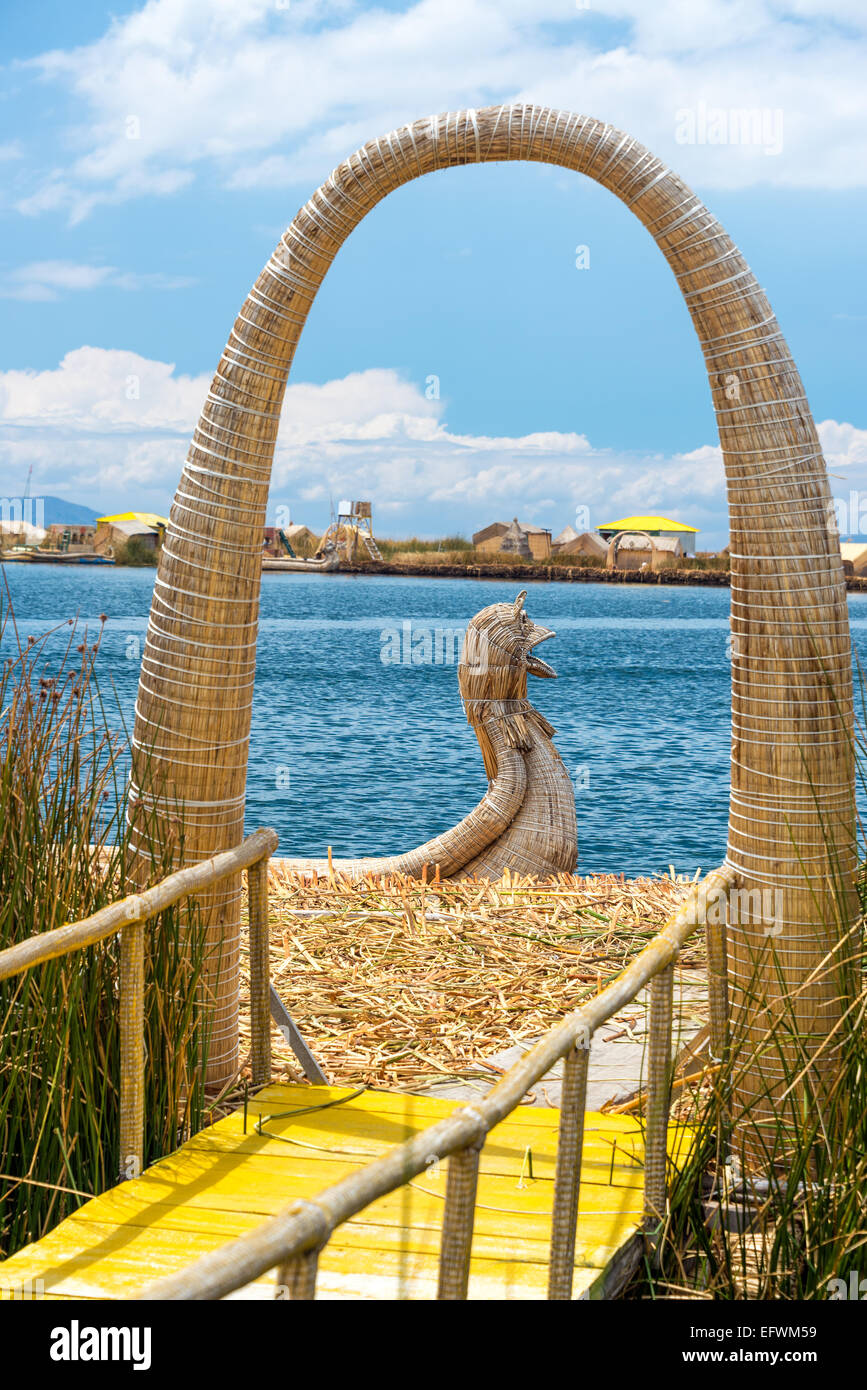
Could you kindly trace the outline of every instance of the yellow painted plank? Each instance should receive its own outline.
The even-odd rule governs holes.
[[[185,1146],[186,1150],[237,1152],[283,1159],[298,1157],[320,1158],[325,1161],[350,1161],[355,1164],[372,1159],[424,1129],[431,1121],[427,1118],[408,1119],[382,1133],[379,1116],[366,1112],[335,1110],[294,1118],[268,1119],[264,1134],[257,1134],[253,1118],[248,1116],[247,1133],[243,1132],[243,1116],[238,1113],[199,1133]],[[480,1158],[482,1171],[519,1174],[531,1164],[537,1176],[553,1176],[557,1144],[557,1130],[550,1127],[511,1126],[506,1122],[490,1132]],[[582,1181],[639,1185],[643,1180],[643,1141],[637,1129],[610,1128],[602,1123],[586,1128]]]
[[[263,1217],[230,1202],[220,1206],[213,1202],[170,1207],[165,1203],[132,1210],[117,1207],[104,1198],[90,1204],[67,1220],[71,1223],[93,1220],[147,1229],[166,1209],[176,1212],[175,1224],[198,1229],[208,1224],[224,1227],[238,1216],[249,1215],[254,1225]],[[529,1203],[519,1205],[520,1194],[508,1193],[496,1204],[490,1201],[489,1189],[481,1184],[475,1226],[478,1235],[504,1240],[549,1242],[551,1227],[550,1202],[552,1191],[548,1183],[547,1200],[534,1209]],[[442,1192],[422,1191],[414,1187],[381,1198],[347,1223],[404,1230],[410,1225],[414,1232],[430,1231],[438,1236],[441,1227],[443,1210]],[[641,1211],[640,1195],[630,1193],[619,1206],[612,1197],[593,1202],[582,1201],[579,1242],[589,1248],[610,1243],[610,1235],[620,1222],[630,1224],[639,1218]],[[297,1195],[315,1196],[322,1188],[311,1184],[308,1192]],[[36,1248],[43,1248],[50,1235]]]
[[[241,1111],[227,1117],[133,1180],[87,1203],[45,1237],[0,1265],[0,1299],[32,1281],[49,1297],[90,1298],[123,1297],[250,1230],[297,1199],[312,1196],[456,1108],[455,1102],[370,1091],[352,1099],[350,1089],[275,1085],[262,1090],[248,1108],[248,1132],[244,1135]],[[471,1277],[474,1298],[542,1298],[546,1289],[558,1112],[528,1107],[511,1116],[490,1135],[482,1154]],[[434,1297],[447,1168],[441,1163],[373,1204],[335,1233],[320,1261],[319,1297],[421,1298]],[[642,1209],[642,1134],[634,1117],[587,1114],[576,1258],[576,1296],[598,1296],[608,1264],[640,1228]],[[272,1274],[237,1296],[268,1297],[274,1292]],[[252,1133],[251,1122],[258,1113],[269,1115],[270,1138]],[[346,1103],[302,1115],[296,1112],[335,1096]],[[685,1151],[689,1133],[671,1131],[671,1150]],[[280,1109],[293,1113],[275,1120]]]
[[[430,1097],[383,1091],[369,1088],[353,1098],[353,1088],[304,1085],[276,1084],[264,1087],[248,1100],[249,1114],[320,1105],[329,1101],[340,1100],[341,1105],[331,1107],[332,1111],[348,1108],[373,1112],[385,1116],[420,1116],[430,1124],[450,1114],[463,1103]],[[534,1127],[556,1129],[559,1123],[559,1110],[548,1107],[526,1105],[519,1107],[508,1116],[504,1124],[529,1124]],[[636,1122],[630,1115],[595,1114],[594,1119],[613,1129],[633,1130]]]
[[[399,1279],[392,1271],[323,1268],[317,1281],[316,1297],[318,1301],[351,1300],[394,1301],[436,1299],[436,1273],[432,1270],[420,1276],[402,1273]],[[508,1274],[496,1284],[471,1262],[468,1301],[541,1301],[547,1296],[544,1281],[535,1281],[529,1286],[509,1279]],[[573,1299],[601,1297],[604,1270],[576,1268],[573,1286]],[[274,1300],[275,1290],[273,1277],[267,1281],[259,1280],[230,1295],[230,1299],[251,1299]]]
[[[162,1161],[136,1181],[133,1195],[143,1205],[161,1202],[274,1214],[298,1197],[310,1197],[322,1190],[325,1181],[332,1182],[357,1170],[357,1164],[327,1163],[300,1157],[288,1162],[194,1151]],[[524,1179],[521,1187],[516,1177],[481,1173],[479,1180],[478,1210],[491,1210],[524,1218],[533,1213],[549,1216],[554,1186],[548,1178]],[[432,1169],[371,1205],[420,1206],[441,1209],[446,1187],[446,1164],[437,1171]],[[612,1212],[641,1209],[642,1190],[630,1184],[614,1185],[587,1184],[582,1205],[586,1212]]]
[[[48,1295],[85,1298],[130,1297],[150,1281],[182,1269],[194,1259],[219,1246],[226,1237],[212,1230],[199,1233],[152,1228],[130,1240],[123,1228],[89,1222],[84,1240],[77,1239],[74,1251],[34,1276]],[[432,1241],[420,1248],[395,1246],[387,1249],[335,1238],[321,1255],[319,1292],[327,1298],[329,1286],[346,1288],[354,1282],[361,1296],[389,1298],[434,1297],[438,1270],[438,1242]],[[491,1241],[484,1252],[474,1240],[471,1274],[475,1297],[544,1298],[547,1281],[547,1244],[537,1243],[536,1258],[512,1258],[506,1248]],[[578,1272],[576,1293],[590,1288],[605,1266],[593,1266]],[[273,1272],[255,1282],[265,1290],[265,1296],[273,1296],[276,1282]],[[6,1297],[14,1280],[4,1274]]]
[[[268,1173],[251,1176],[249,1162],[241,1166],[217,1158],[188,1177],[192,1179],[182,1193],[178,1183],[167,1182],[152,1169],[137,1182],[93,1200],[67,1220],[74,1223],[91,1219],[112,1220],[119,1224],[147,1226],[157,1209],[169,1204],[181,1209],[230,1213],[250,1213],[262,1218],[278,1213],[297,1198],[312,1198],[324,1189],[318,1164],[309,1166],[308,1172],[289,1183]],[[531,1238],[546,1240],[550,1230],[553,1183],[540,1179],[519,1188],[515,1180],[481,1176],[479,1183],[476,1227],[484,1233],[518,1234],[523,1231]],[[416,1224],[437,1229],[441,1225],[445,1191],[445,1171],[427,1175],[373,1202],[364,1212],[364,1218],[385,1225]],[[642,1211],[642,1191],[631,1187],[605,1188],[588,1185],[581,1194],[582,1223],[632,1218]]]
[[[213,1249],[259,1223],[260,1216],[186,1207],[150,1209],[148,1224],[119,1224],[111,1219],[99,1222],[91,1204],[43,1239],[0,1266],[0,1283],[8,1286],[31,1279],[42,1279],[49,1290],[59,1286],[87,1297],[87,1289],[67,1285],[69,1274],[86,1275],[87,1288],[98,1289],[89,1296],[107,1297],[118,1280],[117,1262],[129,1263],[131,1283],[138,1287],[175,1267],[176,1262],[153,1261],[157,1248],[163,1245],[159,1229],[173,1228],[174,1243],[186,1254],[178,1263],[185,1264],[207,1249]],[[375,1260],[384,1249],[411,1248],[430,1251],[438,1246],[443,1204],[413,1193],[409,1204],[386,1198],[367,1210],[365,1223],[356,1218],[334,1234],[335,1247],[354,1245]],[[475,1247],[481,1255],[499,1252],[515,1261],[547,1259],[551,1229],[549,1213],[505,1214],[481,1206],[477,1213]],[[618,1248],[638,1228],[640,1209],[595,1215],[583,1210],[579,1223],[576,1264],[604,1268]]]
[[[356,1097],[351,1088],[335,1088],[284,1085],[265,1087],[248,1101],[247,1131],[252,1134],[259,1119],[270,1134],[304,1133],[298,1126],[313,1128],[333,1134],[376,1135],[388,1148],[443,1118],[459,1107],[457,1102],[370,1090]],[[540,1146],[540,1151],[555,1153],[560,1110],[540,1107],[521,1107],[492,1130],[486,1140],[486,1149],[504,1142],[510,1149],[517,1141],[514,1129],[536,1131],[522,1140],[522,1152],[527,1143]],[[632,1116],[588,1112],[585,1121],[585,1146],[592,1154],[594,1143],[615,1144],[621,1153],[631,1152],[640,1166],[643,1160],[643,1137],[640,1123]],[[693,1136],[688,1128],[671,1126],[669,1133],[669,1154],[675,1161],[686,1156]],[[244,1122],[241,1108],[196,1137],[192,1142],[206,1142],[205,1136],[240,1132]],[[296,1111],[326,1104],[329,1098],[341,1098],[341,1103],[296,1117]]]
[[[249,1213],[227,1212],[165,1205],[151,1210],[145,1229],[174,1232],[180,1240],[186,1232],[201,1235],[212,1234],[216,1247],[262,1225],[260,1217]],[[378,1222],[357,1217],[337,1229],[330,1240],[337,1245],[374,1250],[414,1250],[431,1253],[439,1249],[440,1230],[438,1226],[404,1226],[397,1222]],[[507,1257],[511,1259],[547,1260],[548,1240],[528,1237],[522,1229],[518,1235],[510,1236],[499,1231],[493,1234],[475,1231],[474,1251],[481,1258]],[[89,1211],[74,1219],[99,1224],[104,1232],[118,1227],[107,1212],[102,1213],[103,1220]],[[81,1238],[72,1230],[64,1234],[74,1252]],[[131,1238],[137,1238],[136,1220],[126,1223]],[[44,1252],[44,1242],[30,1249]],[[57,1250],[65,1248],[58,1243]]]

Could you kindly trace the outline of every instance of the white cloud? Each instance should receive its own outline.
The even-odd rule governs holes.
[[[59,260],[50,260],[28,263],[0,275],[0,297],[31,301],[46,301],[59,299],[66,292],[86,291],[109,287],[128,291],[145,290],[172,290],[186,287],[196,282],[189,278],[169,276],[161,273],[142,274],[122,271],[112,266],[98,266]]]
[[[846,499],[852,489],[864,494],[865,504],[861,510],[867,511],[867,430],[857,428],[850,424],[827,420],[818,425],[818,433],[829,471],[832,496]]]
[[[381,529],[395,535],[470,532],[493,519],[515,515],[560,529],[586,506],[593,524],[606,520],[602,513],[644,510],[679,516],[700,527],[704,545],[723,545],[727,532],[725,489],[720,449],[712,444],[672,456],[622,452],[594,443],[578,433],[540,432],[515,437],[460,434],[448,428],[443,401],[428,400],[422,389],[389,368],[363,371],[320,385],[299,383],[288,386],[274,465],[272,501],[289,503],[294,513],[316,527],[328,521],[330,496],[372,497]],[[132,352],[83,347],[67,354],[55,370],[0,372],[0,492],[16,496],[32,463],[34,494],[58,494],[99,508],[168,507],[210,379],[177,374],[172,364],[150,360]],[[844,473],[845,482],[833,481],[833,491],[846,496],[850,488],[867,488],[867,431],[845,422],[825,421],[818,427],[832,473]]]
[[[774,0],[672,0],[661,6],[642,0],[597,0],[586,10],[565,0],[419,0],[398,12],[305,0],[282,7],[269,0],[149,0],[139,11],[113,22],[101,39],[73,50],[47,52],[32,62],[45,82],[67,88],[77,103],[77,125],[71,136],[76,155],[64,169],[44,170],[17,204],[26,213],[63,209],[76,221],[100,203],[175,192],[206,167],[231,188],[315,184],[362,141],[432,111],[524,98],[598,115],[635,135],[686,177],[705,187],[781,186],[836,188],[863,186],[867,173],[867,130],[863,76],[865,12],[860,0],[791,0],[784,11]],[[718,144],[712,123],[705,143],[678,143],[678,113],[686,109],[725,113],[745,109],[781,113],[782,148],[770,155],[768,142]]]

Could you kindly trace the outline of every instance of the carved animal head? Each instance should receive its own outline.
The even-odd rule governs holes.
[[[484,608],[469,622],[458,669],[459,687],[464,700],[505,700],[526,698],[528,672],[538,677],[553,678],[558,673],[535,654],[535,647],[557,634],[553,631],[533,622],[525,611],[526,591],[521,591],[513,604],[499,603]]]

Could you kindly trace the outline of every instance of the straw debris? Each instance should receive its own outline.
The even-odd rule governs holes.
[[[606,985],[660,929],[683,896],[685,884],[668,879],[627,880],[610,874],[585,878],[565,873],[543,880],[506,873],[498,882],[457,881],[427,884],[397,875],[352,881],[335,875],[311,879],[281,868],[276,860],[270,874],[272,983],[334,1085],[365,1084],[410,1092],[444,1079],[493,1078],[500,1069],[486,1060],[518,1041],[537,1037],[565,1014]],[[293,1056],[275,1029],[273,1036],[274,1076],[301,1079]],[[705,966],[701,932],[682,952],[680,964],[689,973]],[[244,980],[241,993],[241,1053],[249,1054],[249,997]],[[248,970],[247,927],[242,932],[241,969]]]

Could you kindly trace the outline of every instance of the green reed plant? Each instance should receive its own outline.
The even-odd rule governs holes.
[[[116,566],[137,567],[156,567],[158,560],[158,553],[154,548],[146,544],[140,537],[132,536],[125,542],[115,547],[113,558]]]
[[[135,888],[133,856],[124,811],[124,774],[129,749],[125,729],[113,730],[94,674],[102,632],[90,633],[72,620],[37,638],[20,635],[7,593],[0,604],[0,949],[90,914]],[[116,937],[0,983],[0,1259],[43,1234],[89,1196],[113,1184],[118,1177],[119,949]],[[201,986],[205,941],[195,904],[168,910],[148,924],[145,1005],[146,1081],[145,1106],[145,1156],[147,1162],[175,1148],[180,1137],[202,1124],[208,1021]],[[138,823],[140,869],[142,850],[150,883],[170,872],[183,848],[182,814],[177,816],[170,839],[161,838],[143,810]]]
[[[759,972],[773,958],[770,940],[756,954],[743,1005],[753,1019],[763,1018],[764,1033],[757,1043],[730,1045],[709,1084],[680,1109],[679,1119],[693,1131],[688,1154],[671,1173],[668,1217],[657,1232],[654,1257],[646,1260],[634,1290],[638,1297],[811,1300],[852,1296],[845,1291],[867,1277],[867,962],[863,926],[867,903],[867,863],[864,852],[864,827],[859,821],[860,867],[853,887],[831,853],[830,862],[831,907],[823,924],[828,947],[825,957],[794,994],[787,995],[782,976],[773,1011],[768,1010]],[[818,1053],[808,1054],[798,1010],[798,995],[818,983],[830,984],[840,1020]],[[782,1086],[765,1088],[744,1111],[740,1101],[744,1074],[755,1069],[767,1058],[783,1076]],[[864,790],[867,764],[867,721],[856,719],[853,747],[858,785]],[[866,711],[864,672],[857,668],[862,716]],[[853,908],[862,915],[852,924]]]
[[[813,1083],[805,1054],[793,1063],[791,1044],[800,1037],[793,1005],[783,1006],[759,1046],[778,1059],[787,1072],[771,1127],[752,1114],[762,1097],[745,1110],[734,1110],[734,1099],[743,1070],[755,1066],[755,1049],[726,1056],[709,1090],[693,1100],[691,1110],[679,1118],[692,1129],[693,1139],[686,1159],[672,1172],[668,1217],[659,1232],[655,1260],[646,1262],[639,1287],[642,1296],[729,1299],[821,1299],[835,1296],[837,1279],[847,1281],[853,1270],[867,1278],[867,991],[863,986],[843,1010],[843,1021],[831,1044],[836,1054],[831,1081]],[[865,962],[859,929],[854,927],[822,967],[836,980],[854,964],[863,969]]]
[[[472,552],[474,548],[472,542],[459,535],[455,535],[432,540],[424,540],[414,537],[403,539],[377,539],[377,545],[384,558],[390,559],[399,553],[412,553],[422,555],[440,552]]]

